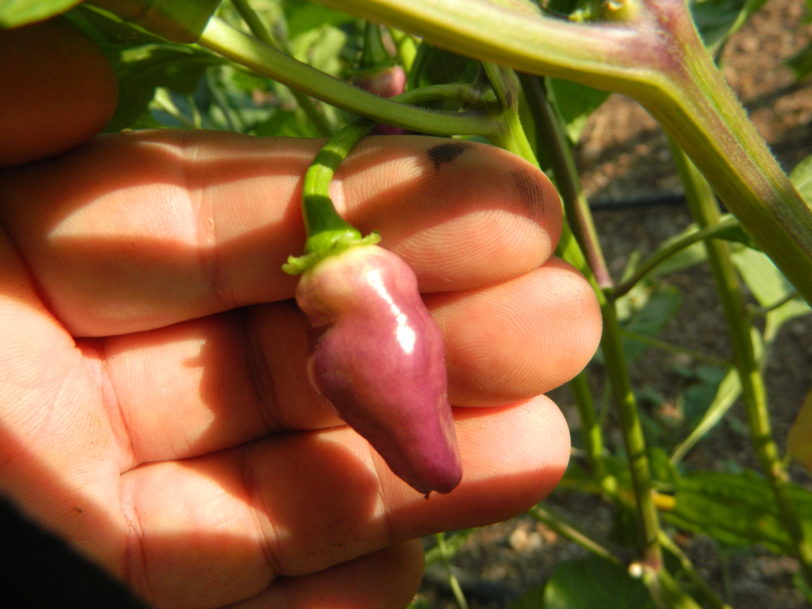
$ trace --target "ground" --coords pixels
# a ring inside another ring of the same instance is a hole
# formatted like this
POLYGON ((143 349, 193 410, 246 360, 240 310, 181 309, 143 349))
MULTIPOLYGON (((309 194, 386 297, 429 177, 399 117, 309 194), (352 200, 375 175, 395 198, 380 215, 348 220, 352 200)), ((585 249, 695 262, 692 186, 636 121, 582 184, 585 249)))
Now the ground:
MULTIPOLYGON (((610 269, 617 278, 634 249, 644 254, 690 222, 664 134, 650 117, 631 100, 615 95, 590 119, 576 150, 585 191, 595 208, 595 221, 610 269)), ((801 24, 806 9, 800 0, 773 0, 730 40, 722 55, 723 72, 778 159, 787 171, 812 151, 812 79, 797 83, 783 62, 812 40, 812 24, 801 24)), ((466 542, 453 562, 471 609, 502 609, 521 591, 544 582, 556 564, 585 552, 526 516, 478 530, 466 542)), ((753 547, 744 552, 723 553, 711 540, 685 534, 677 539, 718 593, 736 609, 762 609, 766 607, 797 609, 808 606, 791 584, 798 567, 794 560, 753 547)), ((789 322, 778 336, 766 375, 772 408, 774 435, 783 451, 788 430, 804 395, 812 385, 812 315, 789 322)), ((728 352, 720 309, 708 271, 697 266, 690 271, 669 276, 667 281, 681 290, 683 299, 677 316, 669 323, 660 337, 720 358, 728 352)), ((706 469, 723 460, 749 467, 757 467, 746 433, 742 406, 738 403, 712 437, 687 457, 691 466, 706 469)), ((657 397, 651 414, 667 416, 671 397, 675 397, 685 382, 680 356, 651 349, 633 365, 635 387, 647 387, 657 397)), ((555 493, 548 504, 593 531, 604 534, 611 525, 609 511, 596 499, 582 495, 555 493)), ((427 574, 422 594, 432 608, 443 609, 457 607, 447 589, 444 568, 431 568, 427 574)), ((577 415, 567 389, 553 392, 577 433, 577 415)), ((808 474, 793 466, 793 479, 812 488, 808 474)))

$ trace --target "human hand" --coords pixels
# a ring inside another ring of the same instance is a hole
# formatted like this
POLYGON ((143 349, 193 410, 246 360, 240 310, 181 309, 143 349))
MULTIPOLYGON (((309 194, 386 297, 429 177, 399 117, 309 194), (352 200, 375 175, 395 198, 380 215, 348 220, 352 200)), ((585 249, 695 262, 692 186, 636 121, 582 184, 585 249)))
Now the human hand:
MULTIPOLYGON (((427 534, 494 522, 516 515, 548 494, 562 476, 569 454, 568 430, 558 409, 542 394, 574 376, 594 353, 601 320, 589 285, 568 266, 552 257, 561 221, 558 200, 543 177, 523 161, 495 148, 473 145, 448 162, 434 163, 431 149, 448 141, 421 137, 367 138, 339 170, 334 199, 351 222, 364 231, 379 230, 383 245, 401 255, 415 269, 427 304, 445 334, 451 401, 454 405, 465 478, 454 492, 425 499, 392 474, 365 441, 341 423, 308 383, 305 372, 306 322, 291 301, 296 280, 280 272, 281 263, 303 243, 298 194, 301 177, 320 144, 314 140, 256 139, 225 133, 162 131, 102 136, 67 154, 0 172, 0 205, 0 482, 5 495, 128 585, 155 607, 403 607, 419 584, 423 556, 415 539, 427 534)), ((54 124, 86 123, 89 136, 111 108, 105 96, 31 108, 42 95, 28 90, 26 112, 48 114, 54 124)), ((70 81, 98 76, 84 69, 68 77, 57 53, 37 59, 40 76, 28 85, 53 88, 49 70, 70 81)), ((30 135, 36 157, 65 147, 48 132, 30 135)))

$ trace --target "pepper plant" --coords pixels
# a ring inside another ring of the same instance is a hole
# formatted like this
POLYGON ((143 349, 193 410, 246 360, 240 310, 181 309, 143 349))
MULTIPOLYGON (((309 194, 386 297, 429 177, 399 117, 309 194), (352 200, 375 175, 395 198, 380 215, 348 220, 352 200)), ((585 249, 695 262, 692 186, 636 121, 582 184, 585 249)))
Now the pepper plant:
MULTIPOLYGON (((675 0, 322 0, 319 4, 290 0, 97 0, 79 5, 76 0, 31 0, 0 7, 0 26, 14 26, 62 13, 93 37, 113 60, 119 75, 120 103, 109 129, 167 126, 219 128, 260 135, 327 136, 357 131, 332 154, 338 163, 353 141, 376 123, 397 130, 490 142, 537 164, 553 178, 564 203, 567 222, 558 252, 590 279, 601 307, 605 329, 598 358, 606 377, 623 445, 613 447, 586 371, 570 383, 580 417, 579 454, 562 486, 598 496, 618 513, 633 514, 626 524, 635 538, 630 549, 593 535, 539 504, 529 514, 589 551, 591 558, 558 568, 545 588, 530 591, 515 607, 538 606, 596 606, 577 592, 590 589, 588 577, 601 577, 600 587, 639 599, 639 607, 730 607, 673 540, 675 531, 701 533, 733 547, 759 543, 798 562, 797 588, 812 599, 812 493, 790 481, 787 460, 772 432, 764 379, 765 349, 783 322, 808 313, 812 295, 812 158, 785 175, 714 64, 714 53, 766 0, 710 2, 675 0), (666 130, 694 224, 659 247, 617 281, 611 277, 575 167, 568 120, 596 109, 609 92, 620 92, 638 101, 666 130), (726 321, 730 352, 709 402, 691 430, 675 446, 653 446, 644 432, 641 410, 631 378, 625 315, 628 295, 687 252, 698 249, 712 274, 726 321), (681 460, 729 410, 737 398, 744 403, 750 439, 761 470, 732 473, 690 470, 681 460), (256 95, 272 97, 276 105, 258 106, 251 101, 256 95), (387 74, 398 74, 396 95, 387 74), (580 574, 577 586, 569 576, 577 566, 580 574), (730 213, 720 213, 717 196, 730 213)), ((305 217, 314 227, 304 257, 290 263, 294 272, 342 258, 345 249, 375 248, 326 208, 309 212, 306 196, 305 217)), ((805 413, 792 431, 790 450, 808 464, 811 421, 805 413)), ((449 562, 466 533, 440 535, 427 560, 449 562)), ((315 170, 314 201, 330 179, 315 170)), ((461 606, 466 605, 462 590, 451 575, 450 583, 461 606)), ((416 484, 423 491, 439 486, 416 484)))

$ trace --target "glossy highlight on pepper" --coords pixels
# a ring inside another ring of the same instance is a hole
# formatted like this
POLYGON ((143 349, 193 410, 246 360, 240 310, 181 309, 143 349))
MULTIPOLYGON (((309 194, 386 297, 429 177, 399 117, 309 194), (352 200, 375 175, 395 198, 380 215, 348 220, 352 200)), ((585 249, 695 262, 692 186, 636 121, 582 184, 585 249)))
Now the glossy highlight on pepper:
POLYGON ((449 492, 459 484, 462 474, 451 409, 447 396, 447 378, 442 334, 420 298, 416 278, 410 267, 394 253, 373 245, 361 245, 322 260, 302 275, 296 293, 297 303, 308 317, 314 329, 308 367, 311 381, 319 392, 329 400, 340 417, 367 439, 397 475, 422 494, 449 492))

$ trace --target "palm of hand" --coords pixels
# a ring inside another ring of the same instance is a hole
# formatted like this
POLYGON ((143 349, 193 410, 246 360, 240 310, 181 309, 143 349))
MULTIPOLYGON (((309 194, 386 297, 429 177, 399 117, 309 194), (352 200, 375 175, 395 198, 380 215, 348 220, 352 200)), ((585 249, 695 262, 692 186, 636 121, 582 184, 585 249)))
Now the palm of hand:
POLYGON ((427 533, 495 521, 517 513, 546 494, 560 478, 568 453, 567 431, 557 410, 539 394, 571 377, 591 356, 600 327, 590 288, 571 269, 549 257, 560 221, 557 205, 527 196, 529 169, 519 159, 479 146, 438 169, 429 160, 430 138, 372 139, 360 147, 343 170, 337 200, 360 226, 380 229, 386 243, 409 260, 420 278, 427 303, 447 335, 451 403, 479 407, 458 410, 458 427, 465 471, 464 483, 453 494, 426 500, 399 481, 362 439, 341 425, 305 379, 306 326, 290 301, 294 283, 278 269, 301 240, 296 197, 298 180, 318 143, 307 141, 258 141, 222 134, 151 133, 101 139, 69 156, 0 174, 5 197, 0 210, 6 237, 0 243, 0 337, 2 341, 2 480, 15 501, 160 607, 217 607, 241 601, 259 603, 282 597, 312 607, 321 593, 335 595, 335 577, 367 582, 346 594, 384 595, 396 605, 410 596, 420 573, 419 547, 401 542, 427 533))

